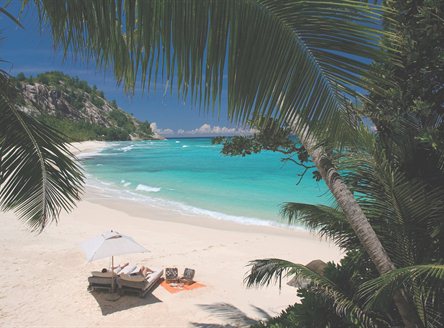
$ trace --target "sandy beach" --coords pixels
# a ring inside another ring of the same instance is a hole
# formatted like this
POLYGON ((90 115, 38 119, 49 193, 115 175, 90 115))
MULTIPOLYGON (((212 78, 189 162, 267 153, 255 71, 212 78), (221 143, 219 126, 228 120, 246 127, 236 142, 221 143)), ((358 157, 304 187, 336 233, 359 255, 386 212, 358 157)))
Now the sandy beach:
MULTIPOLYGON (((17 219, 13 212, 0 213, 2 224, 0 228, 1 258, 3 268, 0 283, 0 327, 237 327, 248 326, 253 321, 275 315, 297 300, 296 289, 283 282, 281 291, 276 285, 258 289, 247 289, 243 283, 249 260, 264 258, 280 258, 303 264, 315 259, 338 261, 342 254, 334 245, 304 231, 270 227, 243 225, 202 216, 185 214, 165 208, 113 199, 91 187, 87 186, 82 200, 71 214, 61 214, 59 224, 53 224, 41 234, 31 233, 25 224, 17 219), (118 263, 127 261, 155 268, 177 267, 181 273, 186 266, 196 270, 195 280, 206 286, 198 289, 171 294, 160 285, 143 299, 133 296, 123 296, 115 301, 107 300, 106 293, 90 293, 87 289, 87 278, 93 270, 109 267, 111 261, 107 259, 87 263, 79 247, 79 243, 110 229, 131 236, 148 249, 148 253, 126 255, 115 257, 118 263)), ((74 144, 72 150, 75 154, 95 151, 107 145, 99 141, 74 144)))

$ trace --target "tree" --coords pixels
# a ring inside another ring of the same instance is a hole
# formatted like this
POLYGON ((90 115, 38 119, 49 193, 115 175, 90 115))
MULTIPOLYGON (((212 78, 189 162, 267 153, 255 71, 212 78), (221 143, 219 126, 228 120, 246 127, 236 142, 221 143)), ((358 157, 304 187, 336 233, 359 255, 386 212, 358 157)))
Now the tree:
MULTIPOLYGON (((66 1, 62 4, 46 0, 35 0, 41 18, 50 24, 55 41, 67 50, 71 49, 87 58, 94 54, 99 64, 113 67, 117 78, 130 90, 134 88, 136 77, 141 76, 143 85, 157 77, 159 64, 165 77, 172 82, 177 75, 178 92, 184 96, 190 95, 195 102, 208 109, 220 99, 225 63, 228 62, 229 104, 229 117, 241 123, 258 116, 276 117, 292 125, 302 140, 322 142, 326 139, 341 141, 349 131, 342 120, 348 121, 345 95, 356 95, 356 87, 370 87, 362 82, 361 76, 367 74, 367 64, 358 58, 372 58, 377 52, 380 30, 376 23, 381 14, 380 7, 360 1, 274 1, 268 0, 248 1, 169 1, 155 2, 137 1, 104 3, 100 1, 66 1)), ((351 220, 358 217, 356 229, 383 273, 393 267, 350 192, 336 194, 343 206, 347 206, 351 220)), ((335 173, 327 177, 333 189, 346 188, 335 173)), ((325 156, 316 147, 316 156, 322 164, 321 173, 330 171, 325 156)), ((307 143, 306 148, 314 152, 311 144, 307 143)), ((371 86, 376 89, 379 84, 375 83, 371 86)))
MULTIPOLYGON (((361 177, 354 176, 346 182, 355 192, 364 196, 360 203, 375 230, 385 222, 373 221, 384 216, 393 226, 384 226, 376 231, 378 235, 399 269, 383 275, 374 282, 366 284, 368 288, 367 295, 387 295, 393 292, 395 286, 404 286, 411 294, 426 298, 431 292, 433 296, 427 300, 415 298, 417 310, 424 325, 439 325, 443 318, 439 316, 443 309, 433 308, 440 305, 429 301, 443 296, 443 266, 437 265, 443 258, 442 250, 444 245, 442 222, 444 215, 442 204, 443 182, 443 153, 439 137, 443 130, 442 118, 443 114, 442 105, 443 63, 439 58, 443 48, 441 35, 444 27, 442 23, 443 2, 425 1, 408 2, 400 1, 386 1, 400 10, 390 15, 385 24, 396 29, 398 35, 402 36, 400 51, 401 63, 388 60, 376 63, 373 68, 380 76, 388 77, 389 81, 396 80, 396 84, 384 84, 385 93, 372 92, 369 97, 372 101, 365 104, 364 113, 373 120, 377 128, 375 141, 378 145, 378 155, 374 154, 376 163, 383 163, 382 172, 387 171, 386 175, 369 179, 369 163, 359 168, 364 162, 355 161, 360 158, 359 152, 350 152, 351 158, 356 157, 352 165, 347 168, 361 177), (371 188, 375 191, 385 191, 385 195, 375 202, 375 195, 369 193, 371 188), (425 284, 424 278, 435 280, 435 285, 425 284), (431 309, 432 316, 426 312, 431 309)), ((330 216, 330 225, 325 224, 320 230, 343 240, 351 231, 340 232, 337 228, 341 226, 335 218, 330 216)), ((320 219, 327 214, 325 210, 314 212, 320 219)), ((382 301, 381 297, 372 297, 372 304, 382 301)), ((391 43, 389 38, 383 42, 391 43)))
POLYGON ((18 81, 22 81, 26 80, 26 77, 23 72, 19 72, 21 73, 18 73, 16 78, 17 78, 18 81))
POLYGON ((295 220, 335 242, 340 247, 348 251, 349 260, 341 265, 341 277, 348 276, 353 277, 355 285, 352 290, 335 280, 333 276, 322 276, 309 270, 303 266, 279 259, 267 259, 252 261, 253 266, 247 281, 247 285, 265 285, 285 273, 303 276, 312 280, 313 285, 305 291, 305 295, 317 295, 312 302, 321 296, 319 308, 325 308, 324 304, 327 300, 333 304, 333 311, 350 324, 355 320, 363 325, 376 326, 391 326, 399 324, 390 299, 396 289, 401 287, 414 301, 415 310, 419 315, 422 325, 428 327, 439 327, 442 320, 443 307, 439 300, 444 292, 444 268, 440 251, 444 244, 441 221, 444 216, 444 186, 431 188, 426 179, 412 179, 398 166, 394 166, 386 156, 381 144, 372 134, 365 134, 360 149, 338 158, 335 162, 337 167, 344 172, 345 181, 358 196, 357 200, 361 206, 380 240, 399 269, 384 274, 378 277, 376 270, 353 231, 341 208, 289 203, 283 209, 283 215, 291 221, 295 220), (350 262, 350 256, 353 252, 354 259, 350 262))

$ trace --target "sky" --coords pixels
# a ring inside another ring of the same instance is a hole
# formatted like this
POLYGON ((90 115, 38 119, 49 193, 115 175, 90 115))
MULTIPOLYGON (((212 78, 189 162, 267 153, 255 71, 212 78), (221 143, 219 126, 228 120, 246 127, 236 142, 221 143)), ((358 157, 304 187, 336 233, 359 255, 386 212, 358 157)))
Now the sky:
MULTIPOLYGON (((144 92, 140 87, 136 89, 134 95, 129 95, 124 92, 122 86, 117 86, 112 72, 100 70, 92 63, 87 64, 68 58, 64 61, 62 51, 54 49, 51 36, 48 30, 41 30, 35 10, 29 9, 22 14, 20 21, 25 29, 20 28, 4 15, 0 15, 0 68, 14 76, 21 72, 28 76, 54 70, 61 71, 68 75, 76 76, 103 91, 107 99, 111 100, 115 99, 120 107, 140 120, 152 122, 152 127, 165 136, 201 136, 228 135, 248 132, 248 129, 231 125, 227 118, 227 97, 226 86, 222 93, 220 115, 209 113, 201 112, 189 102, 184 102, 178 98, 176 93, 171 94, 165 87, 168 83, 160 83, 156 91, 144 92)), ((18 15, 21 1, 13 0, 7 9, 14 17, 18 15)), ((0 6, 4 6, 4 1, 0 1, 0 6)))

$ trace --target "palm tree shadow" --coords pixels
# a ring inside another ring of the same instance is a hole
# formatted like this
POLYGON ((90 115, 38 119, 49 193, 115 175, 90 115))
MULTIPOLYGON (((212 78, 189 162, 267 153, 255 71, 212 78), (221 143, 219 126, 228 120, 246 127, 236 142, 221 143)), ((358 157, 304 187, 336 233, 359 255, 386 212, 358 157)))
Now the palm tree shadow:
POLYGON ((115 300, 111 300, 110 294, 105 292, 92 291, 91 294, 96 300, 101 310, 103 316, 141 306, 162 302, 162 301, 150 293, 143 298, 138 297, 130 295, 123 295, 119 297, 115 300))
MULTIPOLYGON (((190 324, 195 327, 202 328, 228 328, 249 327, 258 323, 258 320, 253 319, 247 316, 246 314, 236 307, 230 304, 226 303, 215 303, 206 305, 204 304, 198 306, 215 316, 223 318, 227 323, 225 324, 221 324, 201 323, 191 322, 190 324)), ((252 306, 262 319, 268 319, 271 317, 264 310, 259 308, 255 306, 252 306)))

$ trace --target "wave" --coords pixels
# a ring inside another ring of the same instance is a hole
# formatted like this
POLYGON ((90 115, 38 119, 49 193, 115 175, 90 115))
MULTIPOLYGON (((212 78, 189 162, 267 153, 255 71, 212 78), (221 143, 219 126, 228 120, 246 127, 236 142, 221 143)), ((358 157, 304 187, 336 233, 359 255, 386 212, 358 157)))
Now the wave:
POLYGON ((137 191, 154 192, 158 192, 162 189, 161 188, 148 186, 142 184, 138 184, 135 190, 137 191))
POLYGON ((119 149, 123 151, 123 152, 127 152, 132 150, 134 147, 134 145, 128 145, 130 146, 126 146, 119 149))
POLYGON ((128 182, 124 180, 121 180, 121 184, 125 187, 129 187, 127 186, 131 185, 131 182, 128 182))
POLYGON ((182 148, 188 148, 190 146, 186 145, 182 145, 182 148))
MULTIPOLYGON (((108 198, 116 197, 122 200, 136 202, 142 204, 158 207, 174 211, 183 215, 196 215, 209 217, 213 219, 233 222, 245 225, 264 226, 275 227, 296 230, 306 230, 302 227, 296 226, 290 226, 285 223, 251 217, 232 215, 216 211, 209 210, 166 199, 144 195, 130 190, 126 190, 118 189, 111 184, 102 182, 91 175, 87 181, 88 186, 99 190, 103 197, 108 198)), ((146 191, 160 190, 162 188, 151 187, 140 184, 135 189, 146 191)))

